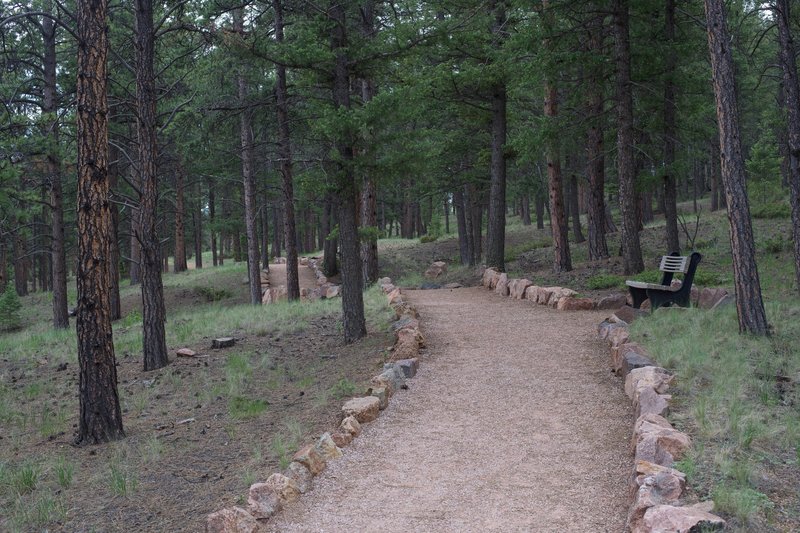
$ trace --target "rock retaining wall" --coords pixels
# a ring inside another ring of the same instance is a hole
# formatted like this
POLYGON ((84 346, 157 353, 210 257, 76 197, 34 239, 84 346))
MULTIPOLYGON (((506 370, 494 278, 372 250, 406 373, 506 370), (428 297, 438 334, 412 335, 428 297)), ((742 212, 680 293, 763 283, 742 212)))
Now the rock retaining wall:
POLYGON ((312 489, 313 478, 324 470, 329 462, 342 456, 342 449, 361 433, 361 425, 375 420, 388 405, 391 397, 401 389, 406 388, 405 380, 414 377, 421 361, 420 347, 424 347, 424 338, 419 329, 419 316, 415 308, 405 300, 399 288, 395 287, 390 278, 381 278, 378 283, 396 314, 396 320, 392 326, 396 339, 389 362, 385 364, 382 372, 372 378, 365 396, 351 399, 342 406, 341 423, 335 430, 322 434, 315 443, 306 446, 296 452, 286 471, 273 473, 263 482, 255 483, 250 487, 247 502, 247 508, 235 506, 209 514, 206 520, 206 533, 256 533, 264 521, 269 519, 284 506, 295 501, 303 494, 312 489))
POLYGON ((626 528, 633 533, 650 533, 658 531, 684 531, 705 530, 724 527, 725 521, 709 512, 714 509, 712 501, 688 505, 683 500, 686 478, 685 474, 674 468, 675 461, 680 459, 692 443, 690 437, 674 428, 664 417, 668 414, 671 397, 668 391, 675 377, 668 371, 656 365, 645 348, 629 340, 628 324, 642 315, 625 306, 598 325, 598 338, 606 341, 610 349, 610 368, 623 378, 626 395, 631 399, 636 415, 631 446, 634 457, 634 465, 630 479, 630 488, 633 501, 629 510, 626 528))

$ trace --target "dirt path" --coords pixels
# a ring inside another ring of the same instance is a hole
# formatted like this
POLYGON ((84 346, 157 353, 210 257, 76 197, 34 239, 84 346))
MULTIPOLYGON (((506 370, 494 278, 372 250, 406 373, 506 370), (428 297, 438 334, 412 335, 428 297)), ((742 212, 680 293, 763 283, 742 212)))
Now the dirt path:
MULTIPOLYGON (((286 286, 286 264, 270 264, 269 266, 270 286, 274 288, 281 286, 286 286)), ((308 266, 298 265, 299 287, 311 289, 317 287, 316 278, 312 270, 308 266)))
POLYGON ((500 297, 479 288, 407 292, 410 299, 419 309, 428 344, 425 360, 409 391, 401 391, 378 420, 366 426, 363 434, 315 482, 314 490, 270 521, 267 531, 377 532, 528 531, 621 532, 624 527, 631 458, 628 449, 633 414, 617 380, 606 367, 606 351, 593 337, 594 326, 602 319, 602 313, 568 313, 500 297))

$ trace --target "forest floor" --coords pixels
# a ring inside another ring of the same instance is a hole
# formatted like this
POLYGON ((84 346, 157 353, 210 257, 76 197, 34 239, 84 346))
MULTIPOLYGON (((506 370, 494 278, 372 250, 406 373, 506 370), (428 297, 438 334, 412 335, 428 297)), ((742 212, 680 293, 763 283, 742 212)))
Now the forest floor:
POLYGON ((419 310, 426 340, 424 361, 408 392, 400 390, 379 420, 366 426, 361 436, 314 481, 315 489, 267 523, 267 531, 504 531, 620 532, 624 529, 631 461, 628 452, 632 414, 618 379, 608 372, 606 347, 593 337, 594 325, 602 319, 602 313, 559 313, 551 309, 501 297, 478 287, 452 290, 406 291, 406 296, 419 310))
MULTIPOLYGON (((277 304, 255 309, 247 304, 246 268, 240 263, 164 276, 170 365, 155 372, 141 371, 141 321, 138 286, 123 289, 123 319, 114 324, 120 395, 126 439, 109 445, 75 448, 71 444, 77 421, 78 370, 74 329, 52 333, 47 322, 49 301, 40 294, 24 298, 27 328, 0 338, 0 531, 122 532, 202 531, 207 512, 243 502, 250 484, 287 465, 292 453, 310 439, 335 426, 342 401, 362 389, 381 366, 392 340, 387 328, 392 315, 378 290, 366 293, 369 337, 352 346, 341 343, 340 300, 277 304), (238 340, 232 349, 210 350, 211 338, 231 335, 238 340), (200 357, 174 358, 176 348, 193 348, 200 357)), ((272 265, 274 277, 284 265, 272 265)))

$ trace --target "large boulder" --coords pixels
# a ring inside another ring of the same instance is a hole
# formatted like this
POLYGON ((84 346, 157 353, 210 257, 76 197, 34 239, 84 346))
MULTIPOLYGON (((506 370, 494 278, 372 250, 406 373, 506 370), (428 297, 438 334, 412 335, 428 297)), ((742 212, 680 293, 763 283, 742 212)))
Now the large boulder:
POLYGON ((582 298, 566 297, 558 300, 556 307, 558 310, 565 311, 589 311, 594 309, 595 303, 591 298, 582 298))
POLYGON ((697 307, 708 310, 714 308, 718 302, 724 299, 728 294, 727 290, 720 288, 704 288, 700 291, 697 306, 697 307))
POLYGON ((439 277, 447 272, 447 264, 442 261, 434 261, 425 272, 424 276, 429 279, 434 279, 439 277))
POLYGON ((379 413, 379 402, 378 398, 369 396, 351 399, 343 405, 342 410, 345 417, 352 416, 360 423, 371 422, 377 418, 379 413))
POLYGON ((670 505, 656 505, 645 511, 641 532, 681 532, 719 530, 724 528, 726 522, 721 518, 706 511, 696 506, 677 507, 670 505))
POLYGON ((208 515, 206 521, 206 533, 256 533, 259 527, 256 518, 246 510, 240 507, 231 507, 208 515))
POLYGON ((528 287, 532 286, 532 282, 527 279, 513 279, 509 281, 509 293, 512 298, 517 299, 525 299, 525 293, 528 287))
POLYGON ((487 289, 493 289, 496 285, 496 281, 499 274, 496 268, 491 267, 484 270, 482 278, 482 282, 483 286, 487 289))
POLYGON ((598 310, 602 310, 617 309, 621 307, 626 305, 627 298, 626 294, 620 293, 616 293, 604 297, 599 300, 596 307, 598 310))
POLYGON ((645 414, 640 417, 634 425, 633 444, 635 451, 635 459, 657 464, 664 466, 671 467, 675 460, 680 459, 691 444, 689 436, 673 428, 669 422, 661 416, 653 414, 645 414))
POLYGON ((498 277, 496 282, 495 289, 495 293, 504 296, 509 296, 508 278, 506 273, 501 273, 498 277))

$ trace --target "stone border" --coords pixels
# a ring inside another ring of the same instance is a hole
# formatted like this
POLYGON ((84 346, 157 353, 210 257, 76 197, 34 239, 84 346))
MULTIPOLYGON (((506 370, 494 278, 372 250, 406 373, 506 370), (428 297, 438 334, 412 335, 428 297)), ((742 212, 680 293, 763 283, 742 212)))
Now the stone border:
POLYGON ((685 506, 681 499, 686 485, 686 475, 673 467, 676 460, 681 458, 691 444, 690 437, 674 428, 663 416, 668 415, 671 396, 667 392, 675 376, 655 363, 645 348, 629 340, 629 323, 646 313, 624 306, 598 325, 597 337, 608 342, 610 349, 610 364, 612 371, 623 378, 625 393, 632 401, 636 416, 631 445, 634 455, 634 468, 629 482, 633 501, 629 510, 626 527, 633 533, 648 533, 658 531, 688 531, 695 527, 722 528, 726 524, 723 519, 710 513, 714 506, 713 500, 685 506))
POLYGON ((509 279, 506 273, 500 273, 497 269, 489 267, 485 270, 482 277, 482 285, 500 295, 511 297, 515 299, 524 299, 540 305, 545 305, 563 311, 594 310, 605 310, 616 309, 626 304, 627 295, 622 293, 613 294, 596 301, 590 298, 577 298, 577 292, 571 289, 555 286, 543 287, 537 286, 527 279, 509 279))
POLYGON ((271 474, 265 481, 253 484, 249 489, 247 509, 237 506, 226 508, 206 516, 206 533, 256 533, 263 522, 275 514, 284 506, 295 501, 303 494, 311 490, 313 478, 324 470, 329 462, 343 456, 342 449, 361 433, 361 425, 375 420, 389 404, 389 399, 400 389, 407 388, 405 381, 415 376, 421 360, 420 348, 424 347, 424 338, 419 330, 418 311, 403 298, 401 290, 394 286, 390 278, 381 278, 378 283, 396 314, 396 321, 391 325, 396 338, 389 361, 380 374, 372 378, 366 396, 351 399, 342 406, 342 422, 334 432, 326 432, 313 444, 307 445, 296 452, 291 463, 285 471, 271 474))

